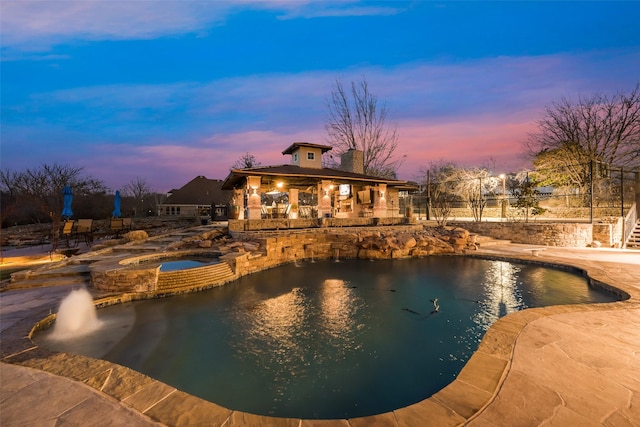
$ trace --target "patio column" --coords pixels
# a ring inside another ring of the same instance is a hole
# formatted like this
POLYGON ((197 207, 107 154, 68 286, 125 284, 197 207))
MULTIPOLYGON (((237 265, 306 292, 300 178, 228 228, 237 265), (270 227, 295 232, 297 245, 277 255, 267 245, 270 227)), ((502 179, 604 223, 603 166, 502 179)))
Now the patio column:
POLYGON ((291 206, 289 213, 289 218, 294 219, 298 218, 298 206, 299 208, 298 196, 299 190, 297 189, 290 188, 288 191, 288 199, 289 203, 291 206))
MULTIPOLYGON (((244 197, 245 189, 233 189, 232 209, 237 209, 238 213, 237 219, 244 219, 244 197)), ((230 218, 235 218, 233 212, 230 212, 230 218)))
POLYGON ((374 196, 373 215, 376 218, 383 218, 387 217, 387 184, 379 184, 374 192, 374 196))
POLYGON ((248 219, 252 220, 255 219, 262 219, 261 206, 261 193, 260 195, 261 177, 259 176, 248 176, 247 179, 248 205, 248 219))
POLYGON ((318 185, 318 218, 322 218, 326 214, 332 214, 331 194, 333 189, 333 185, 331 181, 327 180, 322 180, 318 185))

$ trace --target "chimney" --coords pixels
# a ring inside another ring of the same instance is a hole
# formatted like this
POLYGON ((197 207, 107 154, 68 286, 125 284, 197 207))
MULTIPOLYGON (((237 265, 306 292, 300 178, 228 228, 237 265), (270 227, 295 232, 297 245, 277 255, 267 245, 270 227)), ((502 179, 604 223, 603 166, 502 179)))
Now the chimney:
POLYGON ((352 148, 341 154, 341 162, 340 169, 344 171, 361 174, 364 174, 364 155, 363 151, 357 150, 352 148))

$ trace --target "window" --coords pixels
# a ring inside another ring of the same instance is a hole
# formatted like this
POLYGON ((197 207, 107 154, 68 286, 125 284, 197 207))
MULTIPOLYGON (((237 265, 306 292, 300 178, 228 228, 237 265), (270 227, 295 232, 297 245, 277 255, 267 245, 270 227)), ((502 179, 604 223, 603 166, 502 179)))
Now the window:
POLYGON ((293 160, 294 162, 298 162, 298 153, 295 153, 293 156, 293 160))
POLYGON ((307 152, 307 160, 315 160, 315 153, 313 152, 307 152))

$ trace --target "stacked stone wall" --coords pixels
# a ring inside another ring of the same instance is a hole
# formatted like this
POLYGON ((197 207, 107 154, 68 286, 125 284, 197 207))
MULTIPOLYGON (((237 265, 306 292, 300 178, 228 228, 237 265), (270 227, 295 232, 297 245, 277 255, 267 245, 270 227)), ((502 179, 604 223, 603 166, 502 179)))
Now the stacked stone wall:
MULTIPOLYGON (((172 282, 161 286, 159 267, 145 268, 143 264, 136 269, 135 265, 150 258, 166 257, 168 253, 152 254, 115 261, 98 262, 91 267, 92 281, 94 288, 102 290, 137 293, 158 294, 170 292, 183 292, 219 285, 241 276, 288 263, 293 263, 308 259, 387 259, 426 256, 436 254, 462 253, 467 249, 475 249, 474 238, 467 230, 459 228, 437 229, 415 225, 389 227, 298 230, 278 233, 262 231, 237 233, 233 242, 223 241, 211 253, 220 254, 220 260, 228 264, 233 271, 220 277, 206 274, 205 267, 163 274, 172 282)), ((176 251, 171 255, 205 252, 195 249, 176 251)), ((199 246, 201 241, 192 241, 185 244, 199 246)))
POLYGON ((304 229, 309 229, 335 227, 353 227, 376 226, 388 226, 415 223, 416 219, 396 215, 384 218, 335 218, 331 217, 327 218, 313 218, 291 219, 286 218, 274 219, 231 220, 228 221, 229 232, 235 232, 269 230, 304 229))
POLYGON ((514 243, 542 245, 546 246, 569 247, 588 247, 593 241, 593 228, 592 224, 577 223, 538 223, 500 222, 451 222, 448 224, 466 228, 474 233, 502 240, 508 240, 514 243))
POLYGON ((312 259, 387 259, 413 257, 420 257, 437 254, 463 253, 465 249, 475 248, 473 236, 466 230, 460 228, 434 231, 430 228, 425 229, 418 226, 378 229, 349 229, 295 233, 270 237, 265 237, 263 232, 246 234, 242 238, 258 240, 263 250, 259 253, 251 253, 229 254, 221 257, 232 265, 237 276, 241 276, 274 267, 283 264, 312 259))
POLYGON ((603 218, 593 225, 593 240, 599 242, 604 247, 620 247, 623 236, 622 235, 623 231, 622 226, 624 222, 622 217, 610 217, 608 218, 603 218))
POLYGON ((96 289, 104 291, 144 293, 155 293, 157 289, 159 267, 147 269, 131 270, 114 268, 112 269, 101 269, 99 268, 91 270, 91 280, 92 286, 96 289))

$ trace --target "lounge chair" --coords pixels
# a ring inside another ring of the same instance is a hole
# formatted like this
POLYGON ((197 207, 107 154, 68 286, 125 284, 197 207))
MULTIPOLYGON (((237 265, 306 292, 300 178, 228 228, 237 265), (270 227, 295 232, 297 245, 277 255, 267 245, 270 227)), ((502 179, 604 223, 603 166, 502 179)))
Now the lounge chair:
POLYGON ((93 241, 92 229, 92 225, 93 219, 79 219, 77 223, 76 230, 76 244, 78 244, 80 237, 84 238, 85 243, 88 247, 93 241))
POLYGON ((70 242, 74 231, 74 227, 75 221, 73 220, 66 220, 63 225, 61 233, 61 237, 66 240, 66 246, 70 248, 70 242))
POLYGON ((261 215, 262 219, 272 218, 271 217, 271 215, 268 210, 266 206, 265 205, 261 205, 261 215))
POLYGON ((299 217, 302 218, 311 218, 311 206, 300 206, 299 209, 299 217))
POLYGON ((116 237, 119 237, 124 228, 123 222, 123 218, 111 218, 110 225, 110 230, 114 233, 116 237))

